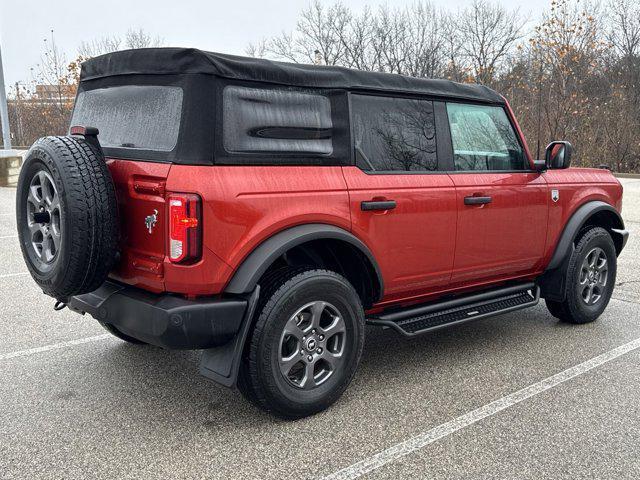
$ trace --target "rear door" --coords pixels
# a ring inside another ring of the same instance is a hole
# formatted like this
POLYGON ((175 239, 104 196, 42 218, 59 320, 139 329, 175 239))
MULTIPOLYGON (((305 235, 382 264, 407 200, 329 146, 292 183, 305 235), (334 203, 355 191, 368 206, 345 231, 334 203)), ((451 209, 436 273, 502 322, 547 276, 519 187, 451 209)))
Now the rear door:
POLYGON ((380 266, 385 284, 384 302, 413 297, 442 289, 448 285, 453 264, 456 222, 456 196, 453 180, 444 172, 439 170, 437 139, 436 111, 444 108, 444 103, 423 100, 352 94, 350 100, 352 132, 357 166, 342 167, 349 192, 353 232, 369 246, 380 266))
POLYGON ((450 174, 456 188, 456 203, 458 210, 455 259, 452 276, 452 285, 489 282, 531 273, 538 268, 542 259, 545 244, 548 210, 547 184, 542 175, 531 170, 528 159, 505 110, 499 106, 474 105, 459 103, 447 103, 447 115, 450 128, 454 162, 454 171, 450 174))

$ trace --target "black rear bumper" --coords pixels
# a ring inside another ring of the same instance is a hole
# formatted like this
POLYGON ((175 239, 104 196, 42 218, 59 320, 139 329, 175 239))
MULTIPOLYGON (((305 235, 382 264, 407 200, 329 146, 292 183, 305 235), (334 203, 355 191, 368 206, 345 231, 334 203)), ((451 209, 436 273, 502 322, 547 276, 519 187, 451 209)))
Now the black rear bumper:
POLYGON ((206 349, 216 347, 229 342, 239 331, 244 319, 249 300, 241 297, 228 299, 207 299, 189 300, 169 294, 153 294, 143 290, 113 282, 107 281, 94 292, 73 297, 68 301, 68 308, 82 314, 87 313, 101 322, 111 324, 127 335, 150 344, 170 349, 206 349))

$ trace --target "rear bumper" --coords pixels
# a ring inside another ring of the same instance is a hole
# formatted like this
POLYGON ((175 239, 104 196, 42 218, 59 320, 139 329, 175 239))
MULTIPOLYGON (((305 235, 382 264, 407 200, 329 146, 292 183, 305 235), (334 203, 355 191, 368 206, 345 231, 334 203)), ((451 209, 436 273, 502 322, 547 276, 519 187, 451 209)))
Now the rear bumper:
POLYGON ((79 313, 88 313, 100 322, 112 324, 127 335, 150 344, 170 349, 207 349, 225 344, 237 334, 243 322, 249 300, 240 297, 231 299, 209 299, 189 300, 169 294, 155 294, 133 287, 107 281, 94 292, 72 297, 67 304, 70 309, 79 313))

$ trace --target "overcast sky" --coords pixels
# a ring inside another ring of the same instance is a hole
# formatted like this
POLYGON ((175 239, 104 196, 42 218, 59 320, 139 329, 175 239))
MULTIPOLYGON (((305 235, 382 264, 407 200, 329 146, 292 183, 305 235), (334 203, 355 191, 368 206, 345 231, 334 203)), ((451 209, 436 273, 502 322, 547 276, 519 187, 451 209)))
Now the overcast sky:
MULTIPOLYGON (((19 80, 30 81, 30 68, 39 63, 43 48, 43 38, 50 38, 50 30, 54 29, 55 41, 70 59, 75 56, 80 43, 109 35, 122 35, 130 28, 142 28, 151 34, 160 36, 167 46, 183 46, 228 53, 243 54, 248 43, 293 29, 300 11, 308 5, 310 1, 241 0, 207 1, 185 0, 72 1, 54 2, 50 0, 0 0, 0 41, 6 83, 10 85, 19 80)), ((511 8, 518 7, 533 18, 538 18, 551 0, 499 0, 502 4, 511 8)), ((375 6, 384 3, 390 6, 401 6, 413 3, 413 0, 344 0, 343 4, 359 10, 365 5, 375 6)), ((464 6, 470 0, 432 0, 435 5, 453 9, 464 6)), ((335 2, 330 0, 321 2, 328 5, 335 2)))

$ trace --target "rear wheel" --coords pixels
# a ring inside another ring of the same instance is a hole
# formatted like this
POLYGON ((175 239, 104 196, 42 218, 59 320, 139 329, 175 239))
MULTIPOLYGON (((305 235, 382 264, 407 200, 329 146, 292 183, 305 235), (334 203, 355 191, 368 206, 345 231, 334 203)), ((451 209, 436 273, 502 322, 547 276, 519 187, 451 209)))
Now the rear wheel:
POLYGON ((609 233, 601 227, 594 227, 584 232, 577 244, 569 262, 566 275, 564 301, 560 302, 546 300, 547 307, 555 317, 567 322, 579 324, 592 322, 600 316, 608 304, 612 294, 615 283, 617 268, 617 258, 614 243, 609 233))
POLYGON ((345 278, 334 272, 323 270, 307 270, 280 276, 277 285, 266 286, 273 293, 266 292, 255 327, 251 334, 241 369, 238 387, 247 398, 262 408, 284 418, 299 418, 316 413, 327 408, 339 398, 352 379, 360 359, 364 342, 364 318, 362 305, 356 292, 345 278))

